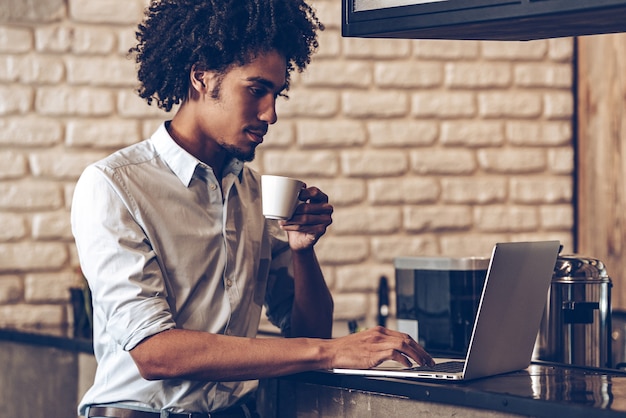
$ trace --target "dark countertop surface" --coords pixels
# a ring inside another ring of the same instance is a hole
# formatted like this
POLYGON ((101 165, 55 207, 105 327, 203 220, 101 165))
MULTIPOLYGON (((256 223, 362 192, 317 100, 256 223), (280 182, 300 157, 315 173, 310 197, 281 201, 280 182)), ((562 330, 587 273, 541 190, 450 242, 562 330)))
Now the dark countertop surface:
POLYGON ((376 378, 334 374, 330 372, 307 372, 286 377, 286 379, 352 390, 358 390, 408 398, 414 400, 469 407, 540 417, 626 417, 626 373, 619 370, 570 367, 561 364, 533 363, 529 368, 518 372, 460 383, 394 378, 376 378))
MULTIPOLYGON (((376 378, 335 374, 323 371, 301 373, 280 378, 350 390, 357 390, 407 398, 414 400, 485 409, 541 417, 626 417, 626 374, 623 370, 587 368, 540 362, 535 362, 527 369, 513 373, 465 382, 436 382, 425 380, 390 378, 376 378)), ((51 347, 78 352, 94 354, 91 339, 84 337, 74 337, 72 329, 58 328, 0 328, 0 340, 51 347)))

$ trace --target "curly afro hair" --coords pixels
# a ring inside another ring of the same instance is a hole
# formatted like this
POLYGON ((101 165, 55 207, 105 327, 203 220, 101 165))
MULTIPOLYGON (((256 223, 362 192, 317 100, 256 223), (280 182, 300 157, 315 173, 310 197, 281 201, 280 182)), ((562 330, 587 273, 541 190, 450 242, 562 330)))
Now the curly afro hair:
POLYGON ((275 50, 284 55, 287 61, 287 71, 286 78, 288 87, 290 73, 295 69, 302 71, 310 61, 311 55, 318 48, 317 31, 324 29, 311 7, 302 0, 154 0, 146 11, 145 16, 136 33, 138 44, 129 50, 138 64, 139 95, 150 104, 155 100, 159 108, 169 111, 187 97, 189 86, 189 74, 193 66, 206 70, 223 72, 233 65, 245 65, 258 54, 275 50))

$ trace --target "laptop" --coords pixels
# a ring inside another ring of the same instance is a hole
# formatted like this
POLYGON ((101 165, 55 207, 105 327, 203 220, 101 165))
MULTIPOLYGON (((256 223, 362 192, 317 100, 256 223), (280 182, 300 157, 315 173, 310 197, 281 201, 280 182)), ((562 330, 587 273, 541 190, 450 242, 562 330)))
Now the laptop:
POLYGON ((537 242, 519 242, 497 243, 493 249, 468 349, 465 360, 443 359, 435 358, 436 366, 432 367, 423 366, 405 367, 396 362, 385 362, 376 368, 368 369, 333 369, 332 373, 380 377, 394 377, 424 379, 455 380, 467 380, 496 375, 526 369, 530 364, 532 353, 546 301, 548 292, 560 247, 559 241, 539 241, 537 242), (394 363, 399 366, 388 365, 394 363))

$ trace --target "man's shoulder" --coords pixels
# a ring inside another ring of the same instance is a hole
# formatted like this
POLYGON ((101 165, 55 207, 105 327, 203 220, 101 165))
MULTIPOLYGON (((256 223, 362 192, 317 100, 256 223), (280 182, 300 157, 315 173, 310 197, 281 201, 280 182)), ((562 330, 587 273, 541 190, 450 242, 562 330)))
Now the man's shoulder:
POLYGON ((147 139, 116 151, 104 158, 96 162, 95 165, 100 167, 114 170, 126 166, 140 164, 154 159, 157 153, 151 139, 147 139))

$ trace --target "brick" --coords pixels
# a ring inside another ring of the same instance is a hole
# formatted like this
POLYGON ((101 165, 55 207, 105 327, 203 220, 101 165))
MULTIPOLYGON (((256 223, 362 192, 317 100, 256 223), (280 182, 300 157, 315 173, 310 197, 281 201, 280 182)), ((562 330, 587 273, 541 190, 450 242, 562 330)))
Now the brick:
POLYGON ((25 210, 56 209, 62 207, 63 201, 61 191, 57 184, 50 182, 6 182, 0 184, 0 209, 8 209, 25 210))
POLYGON ((25 155, 12 151, 0 151, 0 180, 15 178, 18 178, 25 175, 28 171, 25 155))
POLYGON ((34 41, 33 38, 33 34, 31 30, 27 28, 17 27, 12 27, 0 26, 0 53, 24 53, 28 52, 32 49, 34 41))
POLYGON ((400 209, 393 207, 379 207, 357 206, 355 207, 346 207, 336 209, 333 214, 333 232, 339 235, 361 234, 365 235, 382 234, 387 234, 397 232, 400 228, 402 224, 402 219, 400 209))
POLYGON ((407 114, 409 109, 409 102, 407 94, 403 91, 378 91, 374 94, 370 91, 366 92, 354 91, 347 91, 342 94, 342 110, 345 115, 349 117, 366 118, 383 118, 403 116, 407 114))
POLYGON ((66 245, 58 243, 18 243, 12 244, 4 243, 0 243, 0 271, 21 271, 32 270, 55 269, 63 267, 68 257, 66 245))
POLYGON ((511 198, 514 203, 530 204, 565 203, 571 203, 573 195, 573 180, 570 176, 556 177, 539 177, 511 178, 511 198))
POLYGON ((49 326, 56 327, 60 324, 65 323, 65 306, 61 305, 53 305, 49 304, 43 305, 39 305, 20 303, 21 304, 0 306, 0 327, 45 327, 49 326))
POLYGON ((473 151, 462 149, 429 149, 427 150, 414 150, 410 152, 411 166, 411 171, 420 174, 434 174, 451 175, 470 174, 475 171, 477 165, 473 151))
POLYGON ((135 46, 137 43, 135 32, 135 26, 131 27, 126 27, 118 29, 115 37, 117 45, 117 52, 119 55, 126 56, 128 53, 130 48, 135 46))
POLYGON ((54 86, 38 88, 35 101, 37 112, 43 115, 59 116, 68 115, 86 115, 95 116, 93 115, 106 116, 112 114, 115 109, 114 94, 109 90, 101 88, 81 87, 54 86))
POLYGON ((30 117, 14 117, 7 119, 0 118, 0 145, 31 146, 48 146, 56 144, 62 140, 63 128, 62 124, 59 120, 47 119, 28 116, 30 117))
POLYGON ((35 22, 39 23, 57 21, 66 15, 66 6, 64 0, 29 1, 19 0, 3 0, 3 9, 0 15, 0 20, 5 19, 9 22, 35 22))
POLYGON ((364 177, 368 178, 386 176, 394 176, 406 173, 409 167, 408 159, 405 152, 388 150, 372 151, 367 150, 365 151, 346 151, 341 154, 342 170, 348 177, 364 177))
MULTIPOLYGON (((262 149, 271 148, 284 148, 294 143, 296 136, 295 132, 296 130, 296 122, 292 120, 287 120, 283 119, 278 121, 275 125, 270 126, 267 134, 264 138, 262 147, 257 149, 260 155, 262 149)), ((153 128, 150 132, 154 132, 153 128)))
POLYGON ((372 258, 378 262, 392 263, 396 257, 409 256, 430 256, 437 255, 439 251, 436 238, 429 236, 412 236, 408 237, 395 235, 396 236, 378 236, 372 238, 372 258))
POLYGON ((368 295, 361 293, 341 293, 333 296, 334 302, 333 318, 335 321, 348 320, 359 320, 365 318, 368 313, 369 300, 368 295))
POLYGON ((291 117, 299 116, 306 117, 331 117, 339 112, 339 93, 335 91, 313 91, 300 90, 296 91, 289 91, 289 100, 279 99, 276 103, 276 109, 279 119, 286 116, 291 117))
POLYGON ((71 57, 66 59, 67 71, 67 80, 69 84, 78 85, 106 86, 113 87, 134 87, 137 83, 136 71, 134 62, 124 57, 111 56, 99 57, 90 56, 88 57, 71 57))
POLYGON ((0 241, 5 242, 12 241, 16 241, 27 236, 28 231, 24 217, 18 214, 6 213, 0 212, 0 225, 3 225, 0 229, 0 241))
POLYGON ((37 27, 35 31, 35 47, 38 52, 50 52, 52 53, 65 52, 69 51, 72 42, 73 30, 72 28, 58 24, 49 26, 37 27))
POLYGON ((54 179, 77 180, 80 175, 86 166, 105 157, 109 153, 103 152, 91 152, 71 153, 69 152, 59 153, 55 151, 50 152, 34 153, 30 155, 30 164, 33 174, 37 177, 49 179, 54 179))
POLYGON ((566 92, 554 92, 546 93, 544 97, 544 115, 549 119, 568 119, 572 117, 574 113, 574 98, 571 90, 566 92))
POLYGON ((68 211, 62 211, 58 212, 48 212, 34 215, 32 221, 32 237, 37 240, 52 240, 71 241, 73 238, 70 223, 70 215, 68 211))
POLYGON ((392 120, 394 121, 382 120, 384 121, 373 121, 367 122, 367 128, 370 144, 377 147, 408 147, 432 145, 436 141, 438 134, 438 122, 432 121, 392 120))
POLYGON ((548 43, 549 47, 548 56, 551 60, 558 61, 567 62, 571 62, 574 56, 574 38, 570 37, 565 38, 558 38, 548 39, 548 43))
POLYGON ((23 58, 18 56, 8 55, 0 55, 0 82, 4 82, 9 83, 18 81, 20 77, 23 58))
MULTIPOLYGON (((63 186, 63 192, 62 192, 64 199, 65 203, 64 208, 69 211, 71 209, 71 205, 75 187, 76 183, 74 182, 68 182, 70 183, 65 183, 63 186)), ((76 262, 78 263, 74 263, 74 265, 78 265, 80 263, 76 262)))
POLYGON ((24 83, 36 85, 43 85, 58 84, 64 81, 65 75, 65 66, 62 59, 57 56, 47 55, 49 56, 37 55, 21 61, 20 70, 20 81, 24 83))
MULTIPOLYGON (((308 186, 313 186, 317 187, 329 197, 329 202, 337 208, 337 207, 350 205, 365 201, 367 191, 366 190, 366 181, 362 179, 347 179, 343 178, 325 179, 314 179, 306 182, 308 186)), ((334 229, 334 225, 330 227, 334 229)))
POLYGON ((542 146, 557 146, 570 144, 572 140, 572 127, 570 123, 565 121, 508 121, 505 126, 506 137, 508 142, 515 145, 542 146))
MULTIPOLYGON (((106 27, 94 26, 78 26, 73 29, 73 35, 71 45, 71 51, 75 54, 79 55, 86 54, 93 54, 106 55, 116 51, 117 41, 117 33, 106 27)), ((134 39, 134 31, 128 29, 128 31, 134 39)), ((130 46, 124 50, 124 54, 129 50, 130 46)))
POLYGON ((449 231, 468 230, 472 225, 472 213, 470 207, 464 206, 410 206, 404 208, 404 226, 407 231, 412 232, 437 231, 449 231))
POLYGON ((363 38, 342 38, 343 45, 342 49, 345 57, 350 58, 373 58, 380 59, 403 58, 409 56, 411 49, 411 44, 409 40, 401 39, 395 39, 391 40, 385 39, 363 38))
POLYGON ((95 148, 120 148, 137 142, 141 140, 140 129, 139 122, 132 120, 113 119, 109 118, 105 120, 99 119, 78 119, 70 121, 67 124, 65 144, 69 146, 82 147, 88 146, 95 148))
POLYGON ((443 67, 442 63, 430 62, 395 61, 391 62, 381 61, 383 62, 375 62, 374 75, 375 84, 380 87, 413 88, 427 88, 439 86, 443 83, 443 67))
POLYGON ((411 99, 411 115, 422 118, 427 117, 449 118, 450 117, 472 117, 476 112, 475 97, 473 93, 468 92, 428 91, 430 92, 421 92, 412 94, 411 99))
POLYGON ((427 59, 455 60, 468 59, 472 59, 478 57, 480 49, 480 42, 476 41, 444 40, 413 40, 413 52, 416 57, 427 59))
POLYGON ((515 66, 514 70, 515 84, 519 86, 528 87, 563 88, 571 88, 573 81, 573 73, 571 64, 556 64, 534 63, 520 63, 515 66))
POLYGON ((557 231, 535 232, 537 231, 530 232, 510 234, 510 241, 525 241, 548 240, 558 240, 563 247, 562 254, 570 254, 574 253, 573 241, 572 237, 573 237, 571 229, 567 231, 557 231))
POLYGON ((508 188, 506 179, 499 177, 478 177, 474 178, 444 178, 441 180, 442 188, 442 202, 456 204, 462 203, 465 204, 486 204, 502 202, 506 201, 508 188))
POLYGON ((479 257, 490 258, 494 244, 498 242, 510 241, 512 240, 509 234, 501 233, 462 233, 443 236, 440 239, 441 248, 445 249, 445 255, 455 257, 479 257))
POLYGON ((334 87, 345 88, 349 87, 362 88, 368 88, 372 82, 372 64, 365 61, 348 61, 326 60, 314 60, 303 74, 302 79, 304 85, 312 87, 334 87))
POLYGON ((534 40, 525 42, 511 41, 483 41, 481 44, 482 56, 487 59, 492 60, 508 60, 512 61, 525 60, 540 60, 546 56, 548 48, 548 42, 545 40, 534 40))
POLYGON ((310 3, 314 10, 319 20, 328 28, 341 28, 341 3, 334 1, 321 1, 317 0, 310 3))
POLYGON ((545 171, 547 167, 546 153, 541 149, 500 148, 502 149, 487 149, 479 150, 477 155, 480 167, 486 172, 493 173, 513 174, 520 173, 532 173, 545 171))
POLYGON ((15 275, 0 275, 0 304, 14 303, 22 300, 24 292, 24 287, 23 280, 19 276, 15 275))
POLYGON ((561 147, 563 148, 552 149, 548 150, 548 167, 550 171, 555 174, 573 174, 575 170, 575 161, 574 150, 570 147, 561 147))
POLYGON ((315 54, 315 60, 319 60, 325 58, 332 58, 340 56, 342 46, 341 42, 342 38, 339 30, 327 28, 324 32, 318 33, 318 37, 319 47, 315 54))
POLYGON ((32 303, 53 302, 70 302, 70 293, 69 289, 73 287, 81 287, 82 283, 79 276, 72 272, 64 272, 60 273, 39 273, 27 275, 25 279, 25 300, 32 303))
POLYGON ((362 262, 368 258, 369 254, 369 244, 368 239, 360 237, 345 237, 327 236, 316 245, 316 254, 321 263, 325 265, 336 265, 356 263, 362 262))
POLYGON ((312 176, 329 177, 337 174, 339 169, 339 163, 337 155, 333 152, 325 151, 282 151, 266 150, 263 156, 263 163, 264 171, 268 174, 274 174, 301 177, 312 176))
POLYGON ((494 118, 504 118, 509 117, 526 118, 537 117, 541 115, 542 111, 542 95, 532 92, 517 91, 513 92, 502 92, 478 93, 478 103, 480 116, 494 118))
POLYGON ((18 85, 15 84, 10 86, 0 85, 0 115, 23 114, 28 112, 32 107, 34 93, 32 88, 28 86, 18 85))
POLYGON ((493 232, 507 232, 532 231, 537 229, 539 225, 539 220, 536 207, 510 206, 484 206, 475 208, 476 226, 480 231, 493 232))
POLYGON ((321 123, 317 121, 306 120, 297 122, 297 144, 303 148, 332 147, 347 147, 364 144, 366 140, 365 128, 361 122, 345 120, 331 120, 321 123))
POLYGON ((339 267, 337 269, 337 276, 335 289, 340 292, 363 291, 376 291, 378 287, 381 276, 387 277, 390 288, 393 288, 395 273, 393 266, 387 263, 379 264, 371 264, 363 264, 339 267))
POLYGON ((443 121, 441 124, 441 129, 440 140, 443 145, 475 147, 490 146, 500 146, 504 141, 504 123, 500 121, 494 121, 481 120, 477 121, 443 121))
POLYGON ((175 108, 169 114, 163 110, 158 108, 155 101, 150 106, 131 89, 124 89, 117 94, 117 115, 125 118, 137 118, 152 117, 162 119, 171 119, 173 114, 174 114, 175 108))
POLYGON ((388 178, 372 179, 368 181, 368 201, 373 204, 415 204, 432 203, 436 201, 440 194, 440 188, 436 180, 422 177, 414 178, 411 177, 407 178, 388 178))
POLYGON ((540 221, 542 228, 546 230, 570 230, 574 225, 574 208, 570 205, 547 205, 539 207, 540 221))
POLYGON ((510 63, 493 63, 471 62, 452 62, 445 65, 445 85, 454 88, 484 88, 505 87, 511 84, 512 78, 512 71, 510 63))
MULTIPOLYGON (((163 123, 164 119, 162 118, 155 119, 140 119, 141 131, 141 139, 149 138, 157 129, 163 123)), ((270 127, 270 133, 273 129, 273 127, 270 127)), ((264 145, 263 148, 267 147, 269 145, 264 145)), ((167 118, 171 120, 171 117, 167 118)), ((168 116, 163 116, 166 117, 168 116)))
POLYGON ((74 20, 79 22, 98 23, 108 23, 113 25, 126 24, 135 24, 141 20, 145 3, 143 0, 69 0, 69 5, 70 17, 74 20))

